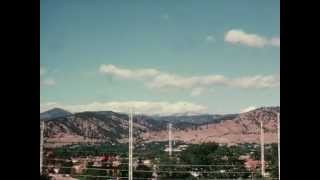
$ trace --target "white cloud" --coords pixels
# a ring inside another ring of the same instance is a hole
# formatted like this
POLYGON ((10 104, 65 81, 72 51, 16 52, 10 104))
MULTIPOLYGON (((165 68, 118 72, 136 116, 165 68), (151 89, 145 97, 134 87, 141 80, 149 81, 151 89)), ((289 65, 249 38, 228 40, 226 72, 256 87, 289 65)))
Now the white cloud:
POLYGON ((42 66, 40 66, 40 76, 42 76, 46 73, 46 69, 42 66))
POLYGON ((251 47, 259 47, 259 48, 267 46, 274 46, 279 47, 280 45, 280 38, 276 37, 270 39, 270 40, 265 37, 255 34, 253 34, 247 33, 242 30, 238 29, 232 29, 227 32, 225 36, 225 41, 232 44, 242 44, 251 47))
POLYGON ((40 67, 40 87, 45 86, 52 86, 56 84, 55 80, 52 78, 43 77, 47 74, 47 69, 45 67, 41 66, 40 67))
POLYGON ((122 68, 117 67, 113 65, 101 65, 100 68, 100 73, 104 74, 113 75, 113 76, 125 79, 143 79, 150 78, 154 77, 160 73, 158 70, 154 69, 141 69, 133 70, 122 68))
POLYGON ((274 46, 280 47, 280 38, 274 37, 276 38, 273 38, 270 40, 270 44, 274 46))
POLYGON ((168 74, 164 73, 163 74, 156 76, 148 85, 149 87, 154 88, 171 88, 190 89, 200 87, 215 85, 221 85, 225 84, 227 80, 224 76, 220 75, 197 76, 185 77, 184 77, 172 74, 168 74))
POLYGON ((243 113, 251 111, 256 109, 258 108, 254 106, 250 106, 246 108, 245 108, 240 111, 240 113, 243 113))
POLYGON ((204 88, 196 88, 192 89, 192 90, 190 95, 193 96, 198 96, 202 94, 205 90, 204 88))
POLYGON ((59 104, 55 102, 49 102, 47 103, 40 103, 40 113, 43 112, 47 111, 53 108, 60 107, 61 107, 60 104, 59 104))
POLYGON ((204 76, 192 76, 186 77, 159 71, 160 70, 154 69, 138 69, 134 70, 122 68, 117 67, 113 65, 101 65, 100 70, 101 73, 107 75, 124 79, 138 80, 144 82, 145 85, 151 89, 168 89, 172 88, 179 89, 190 90, 192 96, 201 94, 207 89, 214 86, 222 86, 244 88, 268 88, 275 87, 280 85, 280 75, 266 75, 268 76, 259 75, 243 77, 232 78, 228 78, 222 75, 217 75, 213 74, 204 76))
POLYGON ((208 35, 205 40, 207 40, 205 41, 210 43, 211 42, 215 42, 215 40, 214 36, 210 35, 208 35))
POLYGON ((269 76, 255 75, 257 76, 247 77, 242 77, 233 79, 228 82, 230 86, 232 86, 244 88, 267 88, 276 87, 280 85, 280 76, 278 75, 267 75, 269 76))
POLYGON ((166 20, 170 19, 169 18, 169 15, 166 13, 162 15, 162 18, 166 20))
POLYGON ((114 101, 112 102, 95 102, 87 104, 79 105, 63 105, 55 102, 40 104, 40 112, 43 112, 53 108, 58 107, 67 110, 71 112, 96 111, 106 111, 111 110, 117 112, 128 112, 130 108, 133 108, 134 112, 140 114, 156 115, 154 114, 162 115, 166 115, 182 113, 207 113, 207 107, 202 105, 196 104, 189 102, 182 101, 178 102, 161 102, 139 101, 114 101))
POLYGON ((48 86, 52 86, 56 84, 55 80, 51 78, 47 78, 47 79, 42 80, 44 81, 40 81, 40 84, 48 86))

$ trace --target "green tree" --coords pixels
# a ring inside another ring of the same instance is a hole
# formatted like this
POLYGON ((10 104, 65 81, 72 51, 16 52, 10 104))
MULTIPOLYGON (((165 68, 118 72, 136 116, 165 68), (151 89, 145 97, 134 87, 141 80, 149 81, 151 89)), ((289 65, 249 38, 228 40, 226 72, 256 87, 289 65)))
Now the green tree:
POLYGON ((40 180, 51 180, 52 178, 46 174, 42 174, 41 176, 40 174, 40 180))
POLYGON ((270 149, 269 147, 266 151, 266 156, 265 158, 268 163, 267 170, 270 174, 272 178, 278 178, 278 145, 276 144, 271 144, 270 149))
MULTIPOLYGON (((208 144, 193 145, 189 146, 186 151, 182 152, 181 157, 184 163, 188 164, 205 165, 212 165, 210 166, 202 166, 196 169, 201 173, 199 177, 210 178, 247 178, 251 173, 245 168, 243 160, 239 160, 239 158, 241 151, 238 146, 226 147, 228 146, 220 146, 215 143, 206 143, 208 144)), ((185 168, 183 169, 190 171, 195 169, 185 168)))
POLYGON ((138 178, 151 178, 152 176, 152 169, 142 164, 140 165, 138 165, 136 169, 133 172, 133 177, 138 178))

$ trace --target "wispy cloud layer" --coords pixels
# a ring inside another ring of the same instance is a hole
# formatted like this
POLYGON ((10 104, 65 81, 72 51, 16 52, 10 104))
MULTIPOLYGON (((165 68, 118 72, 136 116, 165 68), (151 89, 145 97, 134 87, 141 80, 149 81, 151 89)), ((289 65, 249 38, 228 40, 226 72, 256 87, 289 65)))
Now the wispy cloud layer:
POLYGON ((169 18, 169 14, 165 13, 164 14, 163 13, 161 17, 165 20, 168 20, 169 18))
POLYGON ((44 77, 47 73, 47 69, 45 67, 41 66, 40 67, 40 87, 45 86, 52 86, 56 84, 55 80, 52 78, 44 77))
POLYGON ((215 40, 214 36, 210 35, 208 35, 207 37, 206 35, 205 41, 209 43, 215 42, 215 40))
POLYGON ((278 37, 274 37, 270 39, 267 38, 256 34, 251 34, 239 29, 232 29, 227 32, 225 36, 225 41, 232 44, 240 44, 245 45, 251 47, 259 47, 259 48, 267 46, 271 46, 280 47, 280 38, 278 37))
POLYGON ((202 94, 205 90, 206 89, 199 87, 201 88, 195 88, 192 90, 190 95, 193 96, 198 96, 202 94))
POLYGON ((250 106, 248 107, 241 110, 240 109, 240 113, 243 113, 251 111, 256 109, 258 108, 254 106, 250 106))
POLYGON ((42 66, 40 66, 40 76, 42 76, 46 73, 46 69, 42 66))
POLYGON ((110 64, 108 65, 101 65, 100 68, 100 72, 104 74, 108 74, 124 79, 134 79, 139 80, 152 78, 157 76, 161 74, 161 72, 155 69, 137 69, 133 70, 129 69, 116 67, 115 65, 110 64))
POLYGON ((159 102, 143 101, 113 101, 111 102, 95 102, 87 104, 77 105, 65 105, 57 103, 52 102, 48 103, 40 104, 40 113, 51 109, 57 107, 73 112, 94 111, 107 111, 111 110, 117 112, 123 112, 127 113, 131 107, 135 113, 151 115, 166 115, 184 113, 207 113, 207 107, 202 105, 196 104, 189 102, 182 101, 176 102, 167 102, 163 101, 159 102))
POLYGON ((199 95, 207 89, 214 86, 222 86, 244 88, 270 88, 275 87, 280 85, 280 75, 269 75, 265 76, 261 75, 250 76, 233 78, 229 78, 222 75, 216 75, 214 74, 202 76, 191 76, 187 77, 174 74, 167 73, 156 69, 129 69, 117 67, 109 64, 110 65, 100 65, 100 73, 110 76, 116 77, 122 79, 138 80, 144 82, 146 86, 152 89, 162 89, 160 88, 169 89, 171 88, 178 89, 190 90, 193 97, 199 95))

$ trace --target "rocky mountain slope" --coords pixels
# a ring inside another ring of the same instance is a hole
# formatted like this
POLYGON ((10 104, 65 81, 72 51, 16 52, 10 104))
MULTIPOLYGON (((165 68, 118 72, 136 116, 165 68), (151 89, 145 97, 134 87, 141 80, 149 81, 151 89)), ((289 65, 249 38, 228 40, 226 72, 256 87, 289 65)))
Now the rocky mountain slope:
MULTIPOLYGON (((265 108, 261 108, 248 112, 237 115, 234 119, 226 119, 217 123, 211 123, 190 128, 181 130, 177 127, 173 127, 173 136, 175 140, 180 141, 191 143, 214 142, 230 144, 245 143, 259 143, 260 139, 260 124, 261 120, 263 123, 265 142, 268 143, 272 143, 277 142, 277 112, 280 112, 280 107, 269 107, 265 108)), ((168 131, 161 131, 159 132, 150 132, 144 133, 143 137, 147 141, 158 141, 167 140, 168 136, 168 131)))
MULTIPOLYGON (((173 124, 173 135, 175 140, 179 140, 191 143, 197 143, 213 141, 221 143, 226 143, 230 144, 234 143, 255 142, 259 142, 260 124, 261 119, 264 123, 266 143, 276 142, 277 137, 276 133, 277 123, 275 112, 280 112, 280 107, 269 107, 267 108, 260 108, 246 113, 225 115, 189 115, 161 116, 151 117, 153 116, 138 115, 134 116, 134 136, 137 141, 166 141, 168 137, 167 126, 169 122, 173 124)), ((45 123, 45 136, 48 142, 59 142, 68 144, 69 142, 100 141, 113 143, 126 142, 128 135, 128 115, 110 111, 94 112, 85 112, 72 114, 60 109, 54 109, 47 112, 40 114, 40 118, 44 119, 45 123)))
MULTIPOLYGON (((58 141, 67 143, 70 142, 82 142, 90 140, 91 141, 100 141, 114 143, 120 142, 121 140, 125 140, 128 135, 128 116, 124 114, 115 113, 110 111, 106 111, 102 112, 87 112, 77 113, 63 117, 54 118, 48 119, 44 119, 45 123, 45 129, 44 134, 48 142, 49 141, 58 141)), ((135 135, 137 136, 145 131, 146 127, 136 123, 134 123, 135 135)))

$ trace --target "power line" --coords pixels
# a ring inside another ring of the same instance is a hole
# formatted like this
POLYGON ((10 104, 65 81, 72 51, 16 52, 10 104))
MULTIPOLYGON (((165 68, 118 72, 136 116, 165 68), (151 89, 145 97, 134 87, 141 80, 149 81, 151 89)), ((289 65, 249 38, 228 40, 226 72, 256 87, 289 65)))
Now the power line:
MULTIPOLYGON (((197 171, 205 174, 249 174, 249 173, 251 174, 252 172, 230 172, 214 171, 197 171)), ((164 173, 190 173, 194 171, 195 170, 185 171, 169 170, 163 171, 165 170, 160 170, 155 172, 164 173)), ((137 172, 153 172, 153 171, 137 170, 134 171, 137 172)))
MULTIPOLYGON (((91 167, 89 168, 84 168, 82 169, 91 170, 105 171, 110 170, 115 170, 114 168, 95 168, 91 167)), ((45 166, 44 167, 48 168, 52 168, 67 169, 74 169, 74 167, 62 166, 45 166)), ((129 170, 124 170, 118 169, 116 170, 122 171, 127 171, 129 170)))
MULTIPOLYGON (((233 171, 228 172, 220 171, 197 171, 206 174, 247 174, 251 173, 249 174, 253 173, 248 171, 231 172, 233 171)), ((173 170, 156 170, 156 172, 161 173, 190 173, 196 170, 185 171, 173 170)), ((93 170, 103 171, 112 170, 116 170, 126 172, 130 170, 115 169, 113 168, 95 168, 89 167, 91 168, 84 168, 82 169, 93 170)), ((75 167, 61 166, 45 166, 43 167, 49 168, 53 168, 68 169, 72 169, 75 167)), ((152 170, 134 170, 133 172, 151 173, 155 171, 152 170)))
POLYGON ((48 140, 50 141, 45 141, 45 143, 52 144, 66 144, 75 145, 90 144, 95 144, 93 145, 98 144, 107 144, 108 142, 100 140, 92 140, 76 141, 52 141, 48 140))
MULTIPOLYGON (((243 165, 227 164, 215 164, 211 165, 203 164, 157 164, 155 163, 156 166, 161 167, 188 167, 186 166, 195 167, 220 167, 243 167, 243 165)), ((57 158, 53 158, 51 159, 47 159, 47 161, 58 161, 71 162, 74 160, 66 159, 57 158)), ((85 159, 81 159, 78 161, 85 160, 92 162, 99 162, 99 160, 91 160, 85 159)), ((129 158, 120 158, 117 160, 127 159, 129 158)), ((121 164, 129 164, 127 163, 122 163, 121 161, 121 164)), ((259 166, 258 164, 257 166, 259 166)))
MULTIPOLYGON (((102 162, 98 160, 83 159, 77 160, 64 159, 54 158, 52 159, 45 159, 48 161, 54 161, 69 162, 80 161, 83 160, 81 161, 85 160, 83 161, 98 162, 102 162)), ((127 163, 120 163, 123 164, 129 164, 127 163)), ((129 158, 124 158, 126 160, 129 158)), ((120 160, 124 160, 122 159, 117 159, 120 160)), ((102 163, 104 163, 103 161, 102 163)))
MULTIPOLYGON (((243 165, 229 164, 162 164, 152 163, 159 167, 189 167, 187 166, 192 167, 243 167, 243 165)), ((48 158, 45 160, 50 161, 59 161, 70 162, 74 161, 74 160, 58 158, 48 158)), ((84 160, 92 162, 100 162, 99 160, 91 159, 78 159, 78 161, 84 160)), ((119 158, 116 160, 126 160, 129 158, 119 158)), ((121 164, 127 164, 129 163, 121 162, 121 164)), ((257 166, 260 166, 260 164, 257 164, 257 166)), ((137 161, 137 158, 136 159, 137 161)))
MULTIPOLYGON (((75 177, 89 177, 104 178, 116 178, 118 177, 108 176, 104 176, 90 175, 72 175, 75 177)), ((124 179, 129 177, 119 177, 117 178, 124 179)))
MULTIPOLYGON (((89 175, 71 175, 74 177, 89 177, 106 178, 113 178, 124 179, 128 179, 128 177, 121 177, 105 176, 89 175)), ((201 178, 201 180, 233 180, 229 178, 227 179, 220 179, 214 178, 216 179, 205 178, 201 178)), ((175 180, 185 180, 185 178, 162 178, 160 179, 175 180)), ((142 179, 151 180, 154 178, 144 178, 138 177, 140 178, 133 178, 136 179, 142 179)), ((268 180, 276 180, 279 178, 268 178, 268 180)), ((252 178, 248 178, 246 179, 242 178, 242 180, 252 180, 252 178)), ((257 180, 263 180, 262 178, 258 179, 260 178, 254 178, 257 180)))
MULTIPOLYGON (((108 151, 92 150, 86 150, 88 151, 82 150, 60 150, 64 152, 75 153, 90 153, 88 152, 92 153, 96 153, 94 151, 99 151, 101 152, 96 152, 99 154, 112 154, 125 155, 123 154, 127 155, 129 153, 120 153, 116 151, 108 151)), ((133 154, 139 155, 143 155, 143 153, 135 153, 133 154)))
MULTIPOLYGON (((123 179, 128 179, 128 177, 119 177, 103 176, 86 175, 72 175, 75 177, 104 177, 108 178, 123 179)), ((217 179, 218 178, 211 179, 213 178, 199 178, 202 180, 238 180, 235 178, 224 178, 226 179, 221 178, 217 179)), ((185 180, 185 178, 169 178, 161 176, 158 176, 163 180, 185 180)), ((152 176, 151 178, 146 178, 136 177, 132 178, 135 180, 136 178, 137 180, 140 179, 144 180, 145 179, 149 180, 153 180, 156 178, 152 176)), ((252 180, 252 178, 240 178, 243 180, 252 180)), ((279 178, 268 178, 268 180, 276 180, 279 178)), ((255 178, 255 180, 266 180, 263 178, 264 179, 260 178, 255 178)))
POLYGON ((242 165, 231 165, 233 164, 229 165, 223 165, 225 164, 216 165, 204 165, 190 164, 155 164, 158 166, 205 166, 203 167, 212 166, 244 166, 242 165))
MULTIPOLYGON (((113 178, 124 179, 128 179, 128 177, 120 177, 106 176, 102 176, 88 175, 72 175, 75 177, 90 177, 105 178, 113 178)), ((148 180, 152 180, 154 178, 147 178, 135 177, 132 179, 139 179, 144 180, 144 179, 148 180)), ((172 180, 174 179, 169 179, 172 180)))

